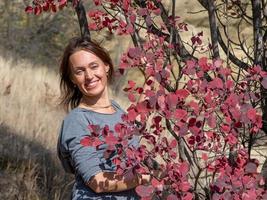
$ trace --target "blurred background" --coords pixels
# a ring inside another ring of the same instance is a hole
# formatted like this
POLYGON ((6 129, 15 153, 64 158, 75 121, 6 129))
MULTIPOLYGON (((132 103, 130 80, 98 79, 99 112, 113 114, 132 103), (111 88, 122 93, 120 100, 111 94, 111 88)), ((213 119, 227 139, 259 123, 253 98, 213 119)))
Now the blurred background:
MULTIPOLYGON (((58 131, 62 120, 66 114, 58 105, 59 101, 59 85, 58 68, 64 47, 69 39, 80 34, 77 18, 72 6, 56 13, 44 13, 38 16, 28 15, 24 11, 28 1, 22 0, 0 0, 0 7, 0 130, 0 199, 38 199, 42 200, 67 199, 73 183, 73 177, 64 173, 56 156, 56 147, 58 131)), ((196 33, 200 30, 208 31, 208 24, 207 15, 202 13, 191 14, 187 12, 200 10, 200 5, 194 1, 179 0, 177 4, 177 15, 181 17, 184 22, 188 23, 190 30, 196 33)), ((107 31, 97 32, 92 32, 92 38, 101 43, 110 53, 116 66, 118 65, 120 56, 131 44, 131 39, 124 37, 113 36, 107 31)), ((138 71, 128 71, 124 77, 118 77, 110 89, 111 96, 121 104, 124 109, 129 103, 122 90, 128 79, 132 79, 141 84, 143 80, 138 78, 138 71)), ((85 1, 87 9, 93 8, 89 1, 85 1)), ((183 36, 189 39, 192 35, 190 31, 183 36)))

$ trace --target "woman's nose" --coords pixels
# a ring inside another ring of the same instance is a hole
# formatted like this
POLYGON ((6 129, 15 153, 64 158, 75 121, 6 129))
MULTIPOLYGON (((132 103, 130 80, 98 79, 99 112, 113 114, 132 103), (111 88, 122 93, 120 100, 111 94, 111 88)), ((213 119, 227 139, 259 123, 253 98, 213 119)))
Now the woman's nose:
POLYGON ((90 70, 86 70, 85 73, 85 77, 88 79, 92 79, 93 77, 93 75, 91 71, 90 70))

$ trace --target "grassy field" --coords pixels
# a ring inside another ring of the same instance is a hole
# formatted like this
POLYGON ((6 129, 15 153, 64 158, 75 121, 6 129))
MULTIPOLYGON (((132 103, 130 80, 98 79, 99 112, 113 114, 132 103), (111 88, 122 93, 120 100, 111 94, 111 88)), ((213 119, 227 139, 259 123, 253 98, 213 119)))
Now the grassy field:
POLYGON ((11 60, 0 57, 0 78, 1 82, 0 87, 0 134, 1 138, 0 149, 0 199, 65 199, 67 193, 62 190, 69 190, 71 182, 71 177, 65 175, 56 157, 56 148, 58 129, 61 122, 65 114, 61 108, 57 105, 59 93, 58 82, 58 78, 55 72, 49 71, 46 67, 38 66, 32 66, 31 63, 25 62, 16 63, 11 60))

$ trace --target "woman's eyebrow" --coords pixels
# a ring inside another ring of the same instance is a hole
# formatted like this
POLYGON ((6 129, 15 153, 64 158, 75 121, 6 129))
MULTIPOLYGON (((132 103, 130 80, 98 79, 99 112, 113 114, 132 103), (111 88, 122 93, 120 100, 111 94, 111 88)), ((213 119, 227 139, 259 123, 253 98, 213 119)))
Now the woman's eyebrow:
POLYGON ((85 67, 83 66, 73 66, 74 71, 75 70, 79 69, 83 69, 85 67))
POLYGON ((97 64, 97 61, 93 61, 88 64, 90 65, 97 64))

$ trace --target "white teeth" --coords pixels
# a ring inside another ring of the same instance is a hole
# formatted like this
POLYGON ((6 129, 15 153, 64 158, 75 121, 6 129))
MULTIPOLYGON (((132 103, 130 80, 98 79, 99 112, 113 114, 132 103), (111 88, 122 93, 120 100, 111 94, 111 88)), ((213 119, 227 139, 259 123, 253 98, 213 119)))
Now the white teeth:
POLYGON ((96 81, 95 81, 88 83, 85 84, 86 87, 93 87, 97 84, 98 80, 96 81))

